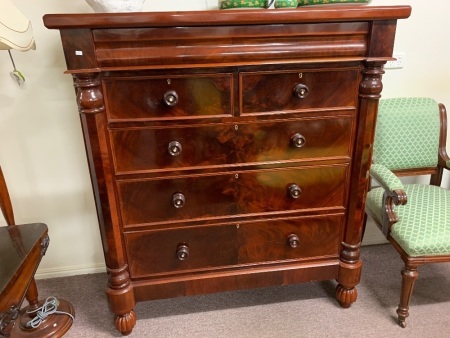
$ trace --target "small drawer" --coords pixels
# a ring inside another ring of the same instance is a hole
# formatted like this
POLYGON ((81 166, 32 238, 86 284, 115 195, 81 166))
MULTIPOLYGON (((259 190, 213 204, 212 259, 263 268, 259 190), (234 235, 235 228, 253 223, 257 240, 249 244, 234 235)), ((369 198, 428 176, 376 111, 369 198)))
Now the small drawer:
POLYGON ((240 73, 240 98, 241 114, 263 113, 276 111, 293 112, 305 109, 335 108, 338 107, 357 107, 357 94, 359 72, 356 70, 324 70, 322 71, 317 71, 246 73, 240 73))
POLYGON ((354 126, 355 120, 353 116, 342 116, 338 116, 317 118, 307 118, 295 120, 291 120, 287 122, 263 122, 239 126, 239 135, 240 141, 237 145, 238 162, 243 163, 256 163, 276 161, 281 161, 304 160, 344 157, 350 158, 352 150, 352 141, 354 133, 354 126))
POLYGON ((208 175, 169 179, 165 179, 118 181, 118 188, 121 214, 124 227, 134 226, 162 222, 169 222, 198 219, 206 219, 221 218, 231 215, 278 212, 309 209, 338 208, 344 208, 346 192, 346 178, 348 174, 348 164, 341 165, 262 170, 230 174, 208 175))
POLYGON ((112 120, 143 119, 160 119, 179 118, 197 116, 227 116, 231 114, 232 100, 231 91, 232 77, 229 73, 220 75, 207 75, 137 78, 104 78, 103 83, 108 119, 112 120))
POLYGON ((129 258, 129 265, 131 277, 143 277, 147 275, 169 272, 204 269, 237 264, 238 259, 237 238, 237 229, 235 225, 229 225, 227 226, 217 226, 156 231, 134 232, 125 234, 125 239, 127 254, 129 258))
POLYGON ((255 222, 255 223, 240 224, 239 229, 239 264, 286 260, 332 256, 337 257, 339 253, 343 220, 343 215, 327 215, 283 220, 255 222))
POLYGON ((254 171, 239 173, 237 180, 237 196, 238 214, 268 213, 299 210, 333 208, 345 208, 349 164, 340 164, 342 165, 318 166, 254 171))
POLYGON ((117 183, 123 224, 125 227, 151 223, 180 221, 189 219, 222 217, 236 214, 236 179, 234 174, 225 174, 223 175, 199 176, 191 176, 183 178, 121 181, 117 183))
POLYGON ((158 169, 221 165, 232 164, 236 162, 235 147, 236 130, 230 125, 212 125, 207 127, 181 127, 167 129, 153 128, 115 129, 110 131, 116 172, 126 172, 158 169))

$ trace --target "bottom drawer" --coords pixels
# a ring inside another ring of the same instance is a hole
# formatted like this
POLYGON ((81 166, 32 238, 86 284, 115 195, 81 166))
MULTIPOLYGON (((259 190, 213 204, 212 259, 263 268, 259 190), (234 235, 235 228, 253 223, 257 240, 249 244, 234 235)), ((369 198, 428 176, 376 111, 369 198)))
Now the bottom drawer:
POLYGON ((228 267, 246 264, 326 257, 338 257, 343 219, 343 215, 326 215, 277 220, 270 220, 223 225, 194 227, 190 228, 132 232, 125 234, 125 240, 131 277, 136 278, 154 274, 161 274, 173 272, 185 272, 195 270, 205 270, 221 267, 228 267))

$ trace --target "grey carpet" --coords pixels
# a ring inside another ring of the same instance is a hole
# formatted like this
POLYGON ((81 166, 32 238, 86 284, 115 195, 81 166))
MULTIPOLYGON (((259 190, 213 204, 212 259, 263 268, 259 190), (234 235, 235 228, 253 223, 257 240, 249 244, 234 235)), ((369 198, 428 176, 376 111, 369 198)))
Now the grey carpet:
MULTIPOLYGON (((363 270, 362 279, 358 289, 358 300, 348 309, 340 308, 334 297, 335 281, 329 281, 189 297, 178 298, 138 303, 135 309, 138 320, 131 337, 274 337, 450 337, 450 263, 429 265, 419 268, 419 277, 415 287, 406 328, 402 329, 396 323, 395 311, 398 303, 401 279, 400 273, 403 263, 394 249, 388 244, 368 246, 362 247, 363 270)), ((45 298, 51 295, 69 300, 75 306, 76 316, 74 324, 65 337, 122 337, 113 327, 113 318, 108 309, 104 292, 106 281, 106 274, 93 274, 43 280, 37 280, 40 298, 45 298)))

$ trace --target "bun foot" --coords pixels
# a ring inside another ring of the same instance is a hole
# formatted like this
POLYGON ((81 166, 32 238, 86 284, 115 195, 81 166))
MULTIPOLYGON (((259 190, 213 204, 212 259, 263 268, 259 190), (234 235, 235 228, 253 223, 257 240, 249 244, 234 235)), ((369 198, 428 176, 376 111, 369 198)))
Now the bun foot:
POLYGON ((115 320, 115 326, 117 330, 121 332, 121 334, 125 336, 131 334, 132 331, 136 323, 136 315, 134 311, 133 310, 128 313, 124 315, 116 315, 115 320))
POLYGON ((338 284, 336 288, 336 298, 338 301, 341 307, 346 308, 350 308, 351 304, 355 302, 357 298, 357 289, 354 287, 350 289, 348 289, 344 288, 341 284, 338 284))

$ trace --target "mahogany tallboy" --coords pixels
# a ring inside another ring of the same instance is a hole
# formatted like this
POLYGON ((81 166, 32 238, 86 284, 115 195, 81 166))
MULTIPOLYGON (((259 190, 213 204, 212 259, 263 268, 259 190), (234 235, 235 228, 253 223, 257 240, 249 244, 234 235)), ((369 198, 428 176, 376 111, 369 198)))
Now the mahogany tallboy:
POLYGON ((115 315, 115 327, 125 335, 131 332, 136 322, 134 307, 137 301, 332 279, 337 279, 336 298, 343 307, 348 307, 356 300, 361 271, 360 249, 376 116, 382 85, 383 64, 392 58, 397 19, 407 18, 412 10, 409 6, 317 6, 297 9, 98 14, 50 14, 44 16, 45 27, 59 29, 69 74, 73 77, 89 163, 108 275, 107 297, 110 309, 115 315))

